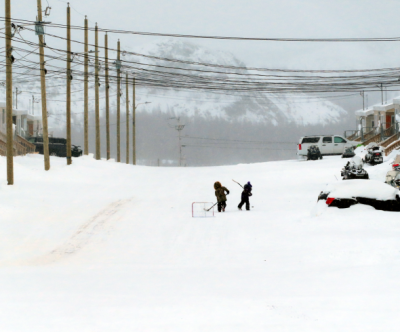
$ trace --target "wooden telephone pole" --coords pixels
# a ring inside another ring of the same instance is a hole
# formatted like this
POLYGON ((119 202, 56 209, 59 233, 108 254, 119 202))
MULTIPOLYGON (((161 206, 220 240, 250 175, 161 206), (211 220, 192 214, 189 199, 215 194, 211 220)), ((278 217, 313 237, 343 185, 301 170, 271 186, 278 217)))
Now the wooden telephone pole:
POLYGON ((100 86, 99 77, 99 69, 98 48, 98 27, 96 22, 95 31, 95 117, 96 139, 96 154, 95 159, 98 160, 102 159, 101 158, 100 147, 100 125, 99 104, 99 84, 100 86))
POLYGON ((108 36, 106 32, 105 37, 105 83, 106 103, 106 140, 107 160, 111 159, 110 158, 110 128, 109 107, 109 78, 108 57, 108 36))
POLYGON ((67 165, 72 165, 71 152, 71 81, 72 77, 71 68, 71 40, 70 17, 70 8, 68 2, 67 13, 67 90, 66 117, 67 124, 66 125, 67 149, 67 165))
MULTIPOLYGON (((45 71, 44 45, 44 37, 42 34, 38 34, 39 40, 40 67, 41 83, 41 93, 42 115, 42 127, 43 145, 44 163, 44 167, 47 172, 50 168, 49 148, 48 127, 47 104, 46 90, 45 71)), ((38 22, 42 22, 42 11, 41 0, 37 0, 38 18, 38 22)))
POLYGON ((88 155, 89 154, 88 131, 88 121, 89 123, 88 116, 89 118, 88 111, 88 94, 89 96, 88 87, 89 76, 88 73, 88 65, 89 61, 88 54, 88 21, 87 16, 85 16, 84 25, 85 25, 84 36, 85 41, 84 50, 84 155, 88 155))
POLYGON ((133 98, 132 102, 133 104, 132 123, 133 124, 132 131, 132 151, 133 165, 136 165, 136 119, 135 121, 136 115, 136 111, 135 92, 135 78, 133 78, 133 98))
POLYGON ((11 7, 10 0, 5 0, 5 27, 6 49, 6 112, 7 146, 7 179, 8 185, 14 185, 13 159, 13 147, 12 106, 12 49, 11 22, 11 7))
POLYGON ((118 39, 117 54, 117 60, 116 64, 117 70, 117 162, 121 162, 120 153, 120 98, 121 94, 120 89, 120 70, 121 66, 120 59, 120 42, 118 39))
POLYGON ((130 139, 129 134, 129 96, 128 73, 126 73, 126 164, 129 164, 129 143, 130 139))

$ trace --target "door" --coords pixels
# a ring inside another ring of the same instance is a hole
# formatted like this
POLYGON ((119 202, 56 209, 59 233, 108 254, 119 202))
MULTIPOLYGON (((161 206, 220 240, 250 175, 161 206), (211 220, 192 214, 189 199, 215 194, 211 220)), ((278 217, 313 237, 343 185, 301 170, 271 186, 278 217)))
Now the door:
POLYGON ((386 124, 385 129, 390 128, 392 124, 391 121, 392 123, 392 116, 390 115, 386 115, 386 124))
POLYGON ((334 139, 334 144, 333 146, 334 154, 342 154, 344 151, 344 147, 346 146, 347 142, 348 141, 343 138, 338 136, 335 136, 334 139))
POLYGON ((321 153, 326 155, 327 154, 333 154, 333 145, 332 136, 324 136, 322 140, 322 142, 321 153))

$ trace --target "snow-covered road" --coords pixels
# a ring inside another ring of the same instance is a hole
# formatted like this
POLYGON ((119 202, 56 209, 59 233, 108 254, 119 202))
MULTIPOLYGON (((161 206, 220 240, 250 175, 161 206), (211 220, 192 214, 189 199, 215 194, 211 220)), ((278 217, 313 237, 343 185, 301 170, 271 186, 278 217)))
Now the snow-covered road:
MULTIPOLYGON (((52 170, 44 173, 42 155, 15 158, 15 186, 5 185, 6 159, 0 156, 0 331, 24 332, 71 331, 208 331, 297 331, 399 331, 400 320, 400 213, 378 211, 369 206, 357 205, 343 211, 336 208, 316 209, 316 198, 329 182, 340 180, 340 170, 346 161, 338 157, 327 157, 320 161, 310 162, 287 161, 233 166, 192 168, 163 168, 134 166, 103 161, 99 162, 87 157, 75 159, 72 166, 66 167, 64 159, 51 157, 52 170), (214 218, 191 218, 191 203, 197 201, 215 201, 213 185, 218 180, 230 190, 227 212, 219 214, 214 218), (231 180, 253 183, 252 211, 237 211, 241 188, 231 180)), ((384 164, 367 168, 371 178, 383 182, 389 166, 389 159, 384 164)))

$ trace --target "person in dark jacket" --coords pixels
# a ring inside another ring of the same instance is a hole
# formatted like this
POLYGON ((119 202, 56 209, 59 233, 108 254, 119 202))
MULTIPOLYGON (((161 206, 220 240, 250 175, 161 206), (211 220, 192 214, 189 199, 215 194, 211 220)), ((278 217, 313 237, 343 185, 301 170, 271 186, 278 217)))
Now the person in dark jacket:
POLYGON ((250 210, 250 208, 249 197, 252 196, 252 192, 251 194, 252 188, 252 186, 249 181, 248 183, 244 185, 243 189, 244 189, 241 196, 241 201, 238 206, 238 209, 241 210, 243 205, 246 204, 246 210, 250 210))
POLYGON ((226 199, 226 194, 229 194, 229 190, 225 187, 222 186, 220 182, 219 183, 218 181, 214 183, 215 194, 217 198, 218 204, 218 212, 225 212, 227 197, 226 199))

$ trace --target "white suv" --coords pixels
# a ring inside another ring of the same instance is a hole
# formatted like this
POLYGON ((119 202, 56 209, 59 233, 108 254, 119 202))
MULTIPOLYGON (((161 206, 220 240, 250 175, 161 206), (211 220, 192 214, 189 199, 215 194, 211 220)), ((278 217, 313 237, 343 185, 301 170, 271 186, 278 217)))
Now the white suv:
POLYGON ((345 147, 357 146, 358 142, 348 140, 340 136, 336 135, 316 135, 314 136, 305 136, 300 138, 299 143, 297 147, 297 155, 302 158, 307 156, 307 150, 309 146, 314 145, 318 146, 322 155, 339 155, 343 154, 345 147))

